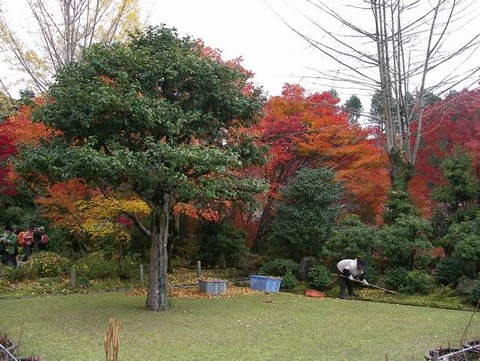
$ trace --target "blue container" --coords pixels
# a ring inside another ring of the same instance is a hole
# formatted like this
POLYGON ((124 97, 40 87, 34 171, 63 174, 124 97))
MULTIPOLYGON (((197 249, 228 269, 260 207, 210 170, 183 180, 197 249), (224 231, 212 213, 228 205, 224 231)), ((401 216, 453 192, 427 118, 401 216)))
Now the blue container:
POLYGON ((280 287, 282 279, 281 278, 265 276, 257 275, 250 275, 250 289, 257 290, 267 292, 280 292, 280 287))
POLYGON ((200 292, 201 291, 211 295, 216 295, 221 294, 225 292, 227 288, 227 280, 217 279, 206 280, 198 279, 200 292))

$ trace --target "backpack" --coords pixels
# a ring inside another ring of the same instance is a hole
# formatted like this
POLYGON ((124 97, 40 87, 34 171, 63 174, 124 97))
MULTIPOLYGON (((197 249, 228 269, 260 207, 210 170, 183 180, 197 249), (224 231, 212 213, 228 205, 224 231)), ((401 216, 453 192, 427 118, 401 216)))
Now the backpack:
POLYGON ((47 245, 49 240, 48 235, 45 233, 41 235, 41 238, 40 243, 43 245, 47 245))
POLYGON ((25 232, 23 231, 22 231, 18 233, 16 240, 16 244, 23 247, 25 242, 23 236, 25 232))

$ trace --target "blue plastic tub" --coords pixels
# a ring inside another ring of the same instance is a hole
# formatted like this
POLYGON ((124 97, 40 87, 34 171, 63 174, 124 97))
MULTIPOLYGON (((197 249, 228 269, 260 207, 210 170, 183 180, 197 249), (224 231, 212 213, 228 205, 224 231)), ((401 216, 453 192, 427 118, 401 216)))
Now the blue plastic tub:
POLYGON ((218 279, 214 279, 206 280, 198 279, 200 292, 201 291, 208 294, 215 295, 221 294, 225 292, 227 288, 227 282, 226 280, 218 279))
POLYGON ((280 278, 267 276, 255 275, 250 275, 250 289, 257 290, 267 292, 280 292, 280 287, 282 279, 280 278))

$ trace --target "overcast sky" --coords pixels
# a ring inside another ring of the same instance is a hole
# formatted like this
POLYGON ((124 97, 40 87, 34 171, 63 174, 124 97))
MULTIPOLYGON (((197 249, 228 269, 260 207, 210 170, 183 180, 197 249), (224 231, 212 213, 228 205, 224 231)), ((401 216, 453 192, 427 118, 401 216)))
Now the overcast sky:
MULTIPOLYGON (((373 90, 353 83, 333 82, 315 76, 320 71, 327 69, 331 72, 336 73, 342 67, 327 56, 312 48, 305 40, 288 28, 283 19, 303 34, 307 34, 320 42, 325 41, 334 45, 327 37, 323 38, 314 22, 334 32, 346 34, 348 29, 335 27, 330 18, 326 16, 308 0, 142 0, 142 14, 150 13, 149 23, 155 25, 163 23, 170 27, 176 27, 181 35, 186 34, 203 39, 206 45, 220 49, 226 59, 242 56, 244 60, 244 66, 256 74, 254 79, 271 95, 280 95, 284 83, 298 83, 309 91, 327 91, 333 88, 339 92, 342 103, 354 94, 360 97, 365 108, 369 108, 370 101, 373 90)), ((475 34, 480 37, 480 26, 478 20, 480 13, 480 1, 462 0, 457 2, 459 9, 465 6, 456 18, 461 21, 452 23, 448 37, 442 41, 442 51, 456 47, 475 34)), ((358 9, 367 6, 364 0, 329 0, 324 2, 354 24, 372 31, 374 26, 370 13, 358 9)), ((450 69, 440 67, 429 73, 427 80, 432 86, 459 67, 464 67, 468 61, 478 67, 479 50, 477 45, 477 55, 461 61, 453 62, 450 69)), ((414 17, 425 13, 433 4, 426 0, 418 2, 413 13, 414 17)), ((426 44, 423 36, 418 39, 417 48, 407 55, 423 57, 426 44)), ((455 89, 460 90, 462 86, 477 86, 480 79, 477 73, 455 89)), ((364 49, 361 38, 348 40, 358 49, 364 49)), ((378 79, 378 70, 372 67, 369 74, 373 79, 378 79)), ((412 79, 410 91, 415 91, 415 79, 412 79)), ((376 49, 366 48, 366 52, 374 53, 376 49)), ((438 22, 445 21, 446 17, 439 16, 438 22)))
POLYGON ((284 83, 298 83, 302 81, 301 76, 307 74, 307 64, 311 63, 313 54, 307 43, 285 25, 274 11, 284 8, 281 1, 247 0, 234 1, 228 0, 142 0, 142 14, 150 14, 148 21, 153 25, 165 24, 169 27, 176 27, 181 35, 190 35, 195 38, 201 38, 207 46, 220 49, 224 59, 230 59, 242 56, 244 67, 254 72, 255 76, 254 80, 259 84, 271 95, 280 95, 284 83), (269 3, 276 3, 274 9, 269 7, 269 3))
MULTIPOLYGON (((313 49, 304 39, 287 27, 282 18, 304 33, 309 33, 318 40, 318 29, 305 18, 310 16, 313 20, 331 29, 330 23, 312 10, 312 5, 306 0, 140 0, 142 19, 151 25, 158 25, 162 23, 169 27, 176 27, 180 34, 202 39, 206 45, 220 50, 225 61, 242 56, 244 67, 255 74, 254 81, 263 87, 270 96, 279 95, 285 83, 298 83, 310 92, 337 89, 343 102, 354 93, 360 97, 365 108, 369 106, 372 92, 356 89, 353 85, 342 83, 328 83, 324 80, 312 77, 318 69, 329 68, 338 71, 338 65, 317 50, 313 49)), ((28 29, 25 16, 26 0, 0 0, 3 5, 16 12, 18 22, 24 29, 28 29)), ((480 27, 477 20, 480 15, 480 0, 471 10, 471 29, 459 35, 479 33, 480 27)), ((342 15, 350 15, 356 25, 366 19, 358 9, 350 8, 351 12, 347 8, 341 7, 342 15)), ((328 0, 329 6, 342 6, 341 2, 351 6, 362 2, 362 0, 328 0)), ((2 79, 9 75, 9 70, 4 66, 0 68, 2 79)), ((472 58, 478 63, 478 55, 472 58)), ((376 72, 371 75, 377 78, 376 72)))

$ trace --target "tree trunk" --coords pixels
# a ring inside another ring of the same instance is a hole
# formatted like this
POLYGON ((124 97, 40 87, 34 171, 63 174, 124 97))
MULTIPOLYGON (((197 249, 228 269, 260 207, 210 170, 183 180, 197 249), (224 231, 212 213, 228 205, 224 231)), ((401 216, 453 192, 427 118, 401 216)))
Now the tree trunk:
POLYGON ((163 207, 154 210, 152 217, 152 226, 149 269, 149 276, 148 291, 146 305, 147 309, 153 311, 164 310, 168 309, 167 280, 168 258, 167 249, 170 203, 170 198, 169 194, 164 194, 163 199, 163 207))
POLYGON ((259 253, 264 252, 265 244, 265 238, 269 222, 270 222, 273 199, 268 197, 267 201, 264 207, 259 223, 256 236, 254 241, 254 245, 253 250, 259 253))
POLYGON ((391 149, 389 154, 390 166, 390 174, 391 184, 392 190, 398 191, 402 191, 408 193, 408 182, 412 179, 414 175, 415 169, 414 165, 409 162, 403 154, 404 152, 400 149, 391 149))

